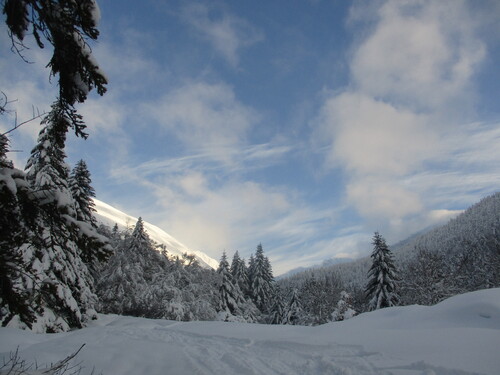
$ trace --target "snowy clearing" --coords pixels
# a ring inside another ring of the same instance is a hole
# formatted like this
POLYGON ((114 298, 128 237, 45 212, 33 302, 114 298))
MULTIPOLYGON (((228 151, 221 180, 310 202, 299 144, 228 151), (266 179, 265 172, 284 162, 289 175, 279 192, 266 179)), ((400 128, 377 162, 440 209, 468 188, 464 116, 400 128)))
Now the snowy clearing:
POLYGON ((94 366, 96 374, 112 375, 219 374, 343 374, 444 375, 487 374, 496 375, 500 373, 500 289, 489 289, 453 297, 433 307, 414 306, 390 308, 364 314, 344 322, 337 322, 315 327, 285 326, 214 322, 179 322, 128 317, 113 315, 100 315, 100 319, 87 328, 70 332, 54 334, 38 334, 11 328, 0 328, 0 353, 6 357, 19 346, 20 356, 28 362, 37 362, 39 366, 57 362, 77 350, 82 344, 86 345, 75 360, 85 367, 80 374, 90 374, 94 366))

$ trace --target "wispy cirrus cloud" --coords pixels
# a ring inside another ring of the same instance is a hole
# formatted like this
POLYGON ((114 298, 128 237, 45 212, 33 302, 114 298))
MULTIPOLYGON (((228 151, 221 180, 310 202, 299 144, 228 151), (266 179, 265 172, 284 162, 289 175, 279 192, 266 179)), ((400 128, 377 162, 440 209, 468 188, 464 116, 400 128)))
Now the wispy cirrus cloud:
POLYGON ((178 139, 189 149, 200 150, 209 150, 212 156, 226 160, 233 147, 245 144, 248 130, 257 122, 259 117, 256 111, 238 101, 231 87, 223 83, 210 84, 202 81, 188 83, 170 91, 154 103, 147 105, 147 111, 160 126, 178 139))
POLYGON ((181 12, 182 17, 197 33, 202 38, 208 41, 217 52, 233 67, 237 67, 239 63, 240 58, 239 54, 241 50, 263 40, 264 34, 249 22, 244 19, 212 5, 207 5, 200 3, 192 3, 185 6, 181 12))

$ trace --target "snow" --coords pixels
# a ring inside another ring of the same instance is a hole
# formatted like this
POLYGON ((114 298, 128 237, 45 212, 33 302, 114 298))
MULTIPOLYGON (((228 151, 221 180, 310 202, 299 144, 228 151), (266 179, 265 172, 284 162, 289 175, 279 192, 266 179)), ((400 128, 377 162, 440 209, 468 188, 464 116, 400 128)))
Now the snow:
POLYGON ((77 351, 83 343, 87 344, 74 360, 83 366, 82 375, 90 374, 95 366, 95 372, 107 375, 219 374, 315 374, 456 375, 486 374, 495 375, 500 374, 500 287, 456 296, 432 307, 414 306, 388 308, 360 315, 351 319, 315 327, 286 326, 215 322, 179 322, 109 315, 101 315, 86 328, 70 332, 53 334, 38 334, 11 328, 0 328, 0 355, 7 356, 19 346, 19 355, 29 363, 36 361, 40 366, 56 362, 77 351))
MULTIPOLYGON (((165 245, 170 255, 181 256, 185 253, 194 255, 201 265, 210 267, 214 269, 218 268, 219 262, 200 251, 190 249, 160 228, 145 221, 144 222, 144 227, 152 240, 158 243, 165 245)), ((96 213, 96 219, 101 222, 111 227, 116 223, 119 227, 124 228, 130 227, 135 225, 138 219, 123 212, 99 200, 94 198, 93 201, 95 205, 96 213)))
POLYGON ((101 19, 101 12, 99 7, 96 1, 94 0, 92 0, 91 3, 92 3, 91 10, 91 16, 95 27, 97 27, 101 19))

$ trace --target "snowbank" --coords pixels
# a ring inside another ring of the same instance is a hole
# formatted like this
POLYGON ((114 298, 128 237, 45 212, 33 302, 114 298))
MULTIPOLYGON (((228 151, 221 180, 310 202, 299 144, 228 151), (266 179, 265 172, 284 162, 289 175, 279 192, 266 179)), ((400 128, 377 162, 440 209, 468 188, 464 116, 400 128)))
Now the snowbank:
POLYGON ((105 375, 159 374, 343 374, 444 375, 487 374, 496 375, 500 373, 500 289, 490 289, 453 297, 433 307, 413 306, 392 308, 364 314, 349 320, 316 327, 282 326, 213 322, 193 322, 185 323, 108 315, 102 315, 91 327, 67 333, 38 335, 15 329, 0 328, 0 351, 4 356, 18 347, 23 359, 43 364, 57 361, 77 350, 83 343, 87 344, 76 359, 85 367, 81 374, 90 374, 94 365, 97 373, 101 372, 105 375))

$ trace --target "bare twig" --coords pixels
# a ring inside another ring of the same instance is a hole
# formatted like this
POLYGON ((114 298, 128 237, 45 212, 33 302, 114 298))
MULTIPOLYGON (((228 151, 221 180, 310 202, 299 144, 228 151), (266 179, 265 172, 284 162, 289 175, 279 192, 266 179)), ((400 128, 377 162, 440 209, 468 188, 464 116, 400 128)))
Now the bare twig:
POLYGON ((2 135, 6 135, 17 129, 21 126, 25 124, 35 120, 45 115, 47 113, 45 112, 40 113, 38 109, 37 108, 37 112, 38 114, 29 119, 18 124, 17 123, 17 111, 16 114, 16 123, 14 127, 7 131, 1 134, 2 135))
MULTIPOLYGON (((15 352, 11 352, 8 359, 3 358, 3 364, 0 368, 0 375, 29 375, 27 374, 36 375, 75 375, 80 373, 82 368, 80 363, 70 365, 71 360, 75 358, 85 345, 83 343, 80 348, 74 353, 68 356, 62 360, 44 369, 40 369, 36 363, 27 365, 25 360, 21 359, 19 355, 19 348, 17 348, 15 352)), ((94 374, 94 370, 92 370, 92 374, 94 374)))

